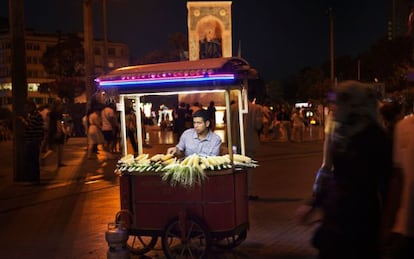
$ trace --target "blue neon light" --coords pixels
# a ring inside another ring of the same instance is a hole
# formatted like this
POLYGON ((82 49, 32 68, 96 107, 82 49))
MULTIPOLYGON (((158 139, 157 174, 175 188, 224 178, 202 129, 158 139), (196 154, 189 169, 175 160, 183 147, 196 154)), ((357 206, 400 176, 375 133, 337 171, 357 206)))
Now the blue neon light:
POLYGON ((232 74, 222 74, 220 75, 210 75, 209 77, 201 76, 174 77, 172 78, 147 78, 143 79, 139 78, 133 79, 126 79, 114 80, 102 81, 98 80, 100 86, 115 86, 130 85, 151 84, 164 83, 187 82, 198 82, 218 80, 234 80, 235 76, 232 74))

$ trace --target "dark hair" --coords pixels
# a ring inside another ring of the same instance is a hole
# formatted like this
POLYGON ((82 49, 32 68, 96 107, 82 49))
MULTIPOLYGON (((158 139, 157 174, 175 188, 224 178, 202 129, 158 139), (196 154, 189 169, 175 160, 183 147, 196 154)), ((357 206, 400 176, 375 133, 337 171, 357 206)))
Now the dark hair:
POLYGON ((210 121, 210 119, 208 111, 207 111, 204 109, 199 109, 201 110, 197 110, 193 115, 193 119, 195 117, 199 117, 203 118, 204 121, 208 121, 206 120, 210 121))
POLYGON ((398 118, 398 117, 402 111, 402 106, 399 102, 395 101, 391 101, 393 102, 388 102, 383 104, 380 108, 380 113, 383 118, 388 121, 392 121, 398 118))

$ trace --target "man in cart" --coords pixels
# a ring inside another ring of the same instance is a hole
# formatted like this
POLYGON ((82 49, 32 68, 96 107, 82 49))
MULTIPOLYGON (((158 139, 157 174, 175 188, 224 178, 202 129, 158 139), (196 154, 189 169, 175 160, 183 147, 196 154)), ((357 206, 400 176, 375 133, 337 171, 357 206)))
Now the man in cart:
POLYGON ((222 142, 220 136, 213 132, 210 128, 211 124, 211 120, 207 111, 203 109, 200 109, 193 114, 193 128, 187 129, 181 136, 178 144, 174 147, 168 148, 167 154, 172 154, 176 156, 184 156, 186 157, 192 154, 196 153, 202 156, 212 156, 219 155, 222 142))

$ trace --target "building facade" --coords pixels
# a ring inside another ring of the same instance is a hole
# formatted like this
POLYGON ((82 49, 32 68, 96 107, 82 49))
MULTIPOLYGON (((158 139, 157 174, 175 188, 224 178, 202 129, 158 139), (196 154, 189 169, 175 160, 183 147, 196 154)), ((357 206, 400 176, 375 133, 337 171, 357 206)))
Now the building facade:
MULTIPOLYGON (((34 100, 38 104, 42 104, 51 103, 55 97, 50 94, 38 92, 38 88, 41 83, 47 83, 55 81, 55 77, 47 73, 41 63, 41 59, 46 50, 51 47, 55 46, 58 42, 66 39, 69 35, 63 35, 59 33, 41 33, 33 31, 26 31, 25 39, 26 49, 26 62, 28 89, 28 96, 34 100)), ((127 44, 116 42, 107 42, 107 58, 108 64, 104 65, 104 44, 103 40, 94 40, 93 45, 93 50, 94 72, 96 76, 102 75, 106 69, 108 71, 116 68, 129 65, 129 48, 127 44)), ((11 37, 9 31, 2 31, 0 34, 0 106, 7 106, 11 105, 11 92, 12 88, 11 67, 11 37)), ((78 35, 82 39, 82 35, 78 35)))

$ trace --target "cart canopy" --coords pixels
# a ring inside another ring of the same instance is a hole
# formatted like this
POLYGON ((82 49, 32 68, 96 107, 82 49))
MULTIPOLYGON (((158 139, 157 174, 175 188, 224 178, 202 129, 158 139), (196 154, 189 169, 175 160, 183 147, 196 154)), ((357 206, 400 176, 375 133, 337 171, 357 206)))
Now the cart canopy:
POLYGON ((238 57, 230 57, 228 58, 217 58, 189 61, 185 61, 162 63, 123 67, 112 71, 109 74, 98 77, 96 80, 100 89, 116 88, 120 94, 139 93, 151 91, 157 91, 161 92, 174 91, 175 89, 202 90, 210 90, 236 87, 240 85, 244 79, 249 79, 256 74, 251 72, 251 68, 247 61, 238 57))

